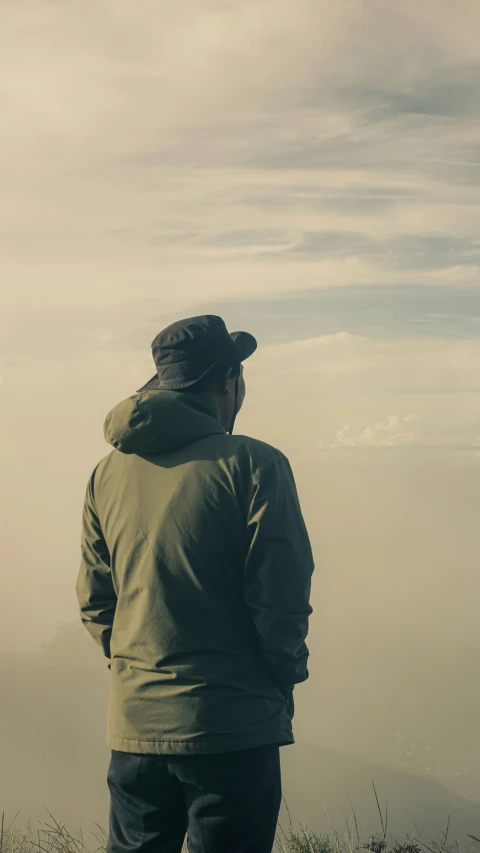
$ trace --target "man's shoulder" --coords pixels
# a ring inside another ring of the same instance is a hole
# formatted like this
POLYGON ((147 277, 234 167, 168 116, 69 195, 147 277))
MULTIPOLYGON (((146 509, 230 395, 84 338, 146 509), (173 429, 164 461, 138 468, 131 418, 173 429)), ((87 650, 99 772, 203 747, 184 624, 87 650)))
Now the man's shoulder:
POLYGON ((253 468, 257 468, 266 466, 270 464, 280 464, 288 460, 281 450, 273 445, 261 440, 252 437, 241 435, 230 437, 235 439, 237 455, 241 458, 248 458, 253 468))
POLYGON ((96 463, 89 476, 88 481, 88 486, 91 490, 93 494, 96 483, 100 477, 104 469, 110 464, 115 452, 113 449, 112 451, 103 457, 96 463))

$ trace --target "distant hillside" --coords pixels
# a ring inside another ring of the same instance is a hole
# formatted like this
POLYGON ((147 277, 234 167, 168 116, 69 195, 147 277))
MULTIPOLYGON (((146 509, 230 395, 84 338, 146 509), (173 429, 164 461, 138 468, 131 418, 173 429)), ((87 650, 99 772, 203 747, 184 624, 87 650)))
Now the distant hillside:
MULTIPOLYGON (((374 783, 384 818, 386 800, 388 816, 388 833, 402 838, 415 832, 415 821, 420 831, 421 837, 427 844, 433 839, 440 843, 450 813, 449 841, 457 838, 463 843, 473 844, 467 837, 468 833, 480 836, 480 803, 463 798, 443 786, 417 775, 410 774, 324 748, 297 742, 294 746, 282 748, 282 764, 284 775, 284 795, 293 816, 317 832, 331 832, 329 818, 342 837, 348 819, 354 827, 349 797, 354 808, 362 837, 381 830, 381 823, 372 782, 374 783)), ((288 825, 288 816, 283 808, 281 816, 282 825, 288 825)))

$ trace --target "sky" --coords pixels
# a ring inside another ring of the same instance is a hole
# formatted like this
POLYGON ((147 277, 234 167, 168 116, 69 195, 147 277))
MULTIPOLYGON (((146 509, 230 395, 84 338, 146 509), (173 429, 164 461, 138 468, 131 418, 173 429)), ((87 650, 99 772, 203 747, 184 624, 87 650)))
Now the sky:
MULTIPOLYGON (((0 12, 1 98, 0 313, 0 507, 4 524, 1 539, 0 648, 27 652, 53 636, 56 623, 78 619, 74 588, 78 568, 81 507, 90 472, 110 450, 101 431, 106 413, 154 374, 150 345, 156 334, 173 320, 205 313, 222 315, 231 331, 245 329, 258 337, 258 352, 244 364, 248 395, 234 429, 278 446, 290 458, 316 557, 311 626, 311 678, 316 691, 324 683, 340 697, 322 722, 327 740, 353 697, 362 702, 362 685, 384 683, 401 701, 413 676, 438 705, 437 684, 461 664, 466 647, 478 647, 478 509, 480 461, 480 240, 479 236, 480 132, 480 5, 473 0, 334 0, 218 0, 55 2, 3 2, 0 12)), ((313 715, 303 721, 314 738, 313 715)))

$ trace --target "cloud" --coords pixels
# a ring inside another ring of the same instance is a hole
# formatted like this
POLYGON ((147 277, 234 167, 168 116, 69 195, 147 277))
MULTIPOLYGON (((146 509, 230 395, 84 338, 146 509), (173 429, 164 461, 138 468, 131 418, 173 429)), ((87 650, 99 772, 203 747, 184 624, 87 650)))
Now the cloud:
POLYGON ((20 302, 33 304, 43 317, 51 305, 123 305, 135 291, 141 301, 161 293, 173 311, 197 299, 200 290, 211 300, 348 284, 476 282, 479 267, 475 212, 480 165, 478 154, 478 4, 462 0, 452 8, 447 2, 365 4, 357 1, 269 0, 239 4, 223 0, 189 1, 177 4, 101 0, 97 5, 40 1, 26 4, 3 3, 0 45, 6 71, 1 79, 4 126, 1 154, 5 166, 2 277, 9 284, 5 310, 14 317, 20 302))
POLYGON ((379 422, 372 426, 363 427, 353 424, 346 424, 337 432, 335 440, 330 446, 334 448, 377 447, 396 447, 400 445, 410 445, 418 443, 421 433, 420 429, 414 427, 415 415, 408 414, 403 416, 390 415, 385 422, 379 422))
POLYGON ((348 423, 338 430, 332 442, 321 440, 318 446, 322 448, 339 449, 366 448, 392 448, 407 447, 457 449, 469 450, 475 455, 479 455, 480 441, 480 417, 474 417, 448 428, 441 423, 434 425, 426 418, 421 418, 412 413, 404 415, 390 415, 384 420, 371 425, 348 423))
POLYGON ((452 409, 467 420, 477 400, 479 348, 475 330, 480 252, 477 233, 480 108, 477 100, 479 4, 462 0, 453 7, 447 1, 362 3, 358 0, 263 0, 239 4, 228 0, 190 0, 175 4, 123 0, 62 4, 42 1, 2 4, 0 46, 6 70, 0 82, 4 122, 1 155, 4 166, 1 272, 4 289, 0 318, 5 389, 64 388, 74 376, 77 386, 102 388, 113 380, 133 389, 152 372, 150 343, 157 331, 177 317, 195 313, 223 313, 231 328, 242 328, 244 315, 260 342, 258 356, 247 369, 269 399, 286 387, 298 406, 303 395, 311 395, 322 417, 321 438, 331 443, 342 424, 387 425, 388 413, 414 412, 424 419, 430 406, 435 429, 450 429, 452 409), (281 305, 287 305, 293 316, 279 319, 281 305), (308 292, 301 306, 294 301, 308 292))
POLYGON ((252 370, 270 375, 295 376, 300 383, 303 376, 310 385, 313 378, 319 383, 335 380, 335 388, 340 393, 363 392, 397 394, 403 391, 410 393, 446 393, 458 394, 480 391, 477 366, 480 358, 480 338, 461 339, 424 336, 416 339, 404 338, 393 340, 354 334, 344 330, 337 333, 263 347, 252 362, 252 370))

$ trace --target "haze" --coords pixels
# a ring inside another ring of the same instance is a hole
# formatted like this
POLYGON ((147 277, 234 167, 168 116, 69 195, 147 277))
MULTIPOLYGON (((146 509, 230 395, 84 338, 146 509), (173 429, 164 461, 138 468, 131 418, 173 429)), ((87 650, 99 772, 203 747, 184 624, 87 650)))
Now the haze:
MULTIPOLYGON (((172 320, 203 313, 221 314, 230 330, 245 329, 257 336, 260 349, 245 366, 247 397, 234 430, 270 442, 289 455, 316 557, 310 638, 310 681, 296 690, 296 740, 412 770, 480 803, 478 650, 480 446, 479 136, 480 126, 480 6, 473 0, 409 2, 345 0, 261 0, 239 3, 228 0, 53 2, 3 2, 0 14, 2 133, 0 422, 1 518, 0 670, 4 666, 3 733, 26 761, 55 699, 15 728, 15 674, 29 655, 56 637, 56 625, 79 621, 73 586, 78 568, 81 507, 88 477, 108 448, 101 429, 106 412, 154 374, 149 343, 172 320)), ((12 807, 22 808, 22 786, 11 787, 2 768, 0 778, 12 807)), ((93 649, 84 666, 103 668, 100 651, 93 649)), ((65 726, 56 752, 79 734, 65 726)), ((41 802, 55 782, 45 773, 41 802)), ((91 772, 103 784, 101 760, 91 772)))

